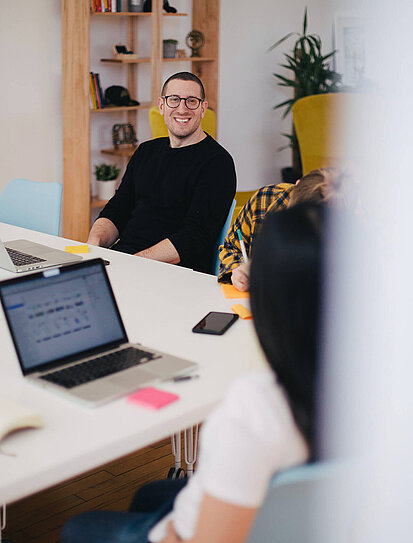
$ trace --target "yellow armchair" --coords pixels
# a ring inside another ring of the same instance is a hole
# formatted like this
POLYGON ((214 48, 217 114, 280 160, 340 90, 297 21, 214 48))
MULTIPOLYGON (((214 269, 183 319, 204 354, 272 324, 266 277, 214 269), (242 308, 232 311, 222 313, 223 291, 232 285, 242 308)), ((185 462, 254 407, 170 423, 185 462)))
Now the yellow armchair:
MULTIPOLYGON (((371 96, 353 93, 328 93, 305 97, 296 101, 292 109, 293 121, 299 145, 304 175, 315 169, 323 167, 339 166, 343 164, 348 156, 348 148, 343 138, 345 131, 347 117, 346 112, 363 111, 371 96)), ((352 130, 357 131, 357 127, 352 125, 352 130)), ((357 117, 361 119, 361 114, 357 117)))
MULTIPOLYGON (((168 132, 164 120, 163 116, 159 112, 158 107, 152 107, 149 111, 149 120, 153 139, 163 137, 168 137, 168 132)), ((208 108, 205 113, 204 117, 201 121, 201 125, 203 130, 208 134, 215 139, 216 137, 216 115, 214 111, 208 108)))

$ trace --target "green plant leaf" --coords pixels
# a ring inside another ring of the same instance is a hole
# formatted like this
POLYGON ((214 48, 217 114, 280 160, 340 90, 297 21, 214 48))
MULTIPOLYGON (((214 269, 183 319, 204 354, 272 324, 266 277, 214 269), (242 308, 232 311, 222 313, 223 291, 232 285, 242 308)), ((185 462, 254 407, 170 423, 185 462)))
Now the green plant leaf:
POLYGON ((279 40, 268 49, 267 52, 269 52, 271 51, 285 41, 290 37, 297 34, 298 33, 292 32, 289 33, 279 40))
POLYGON ((307 27, 307 7, 306 5, 304 14, 303 29, 303 35, 306 35, 307 27))

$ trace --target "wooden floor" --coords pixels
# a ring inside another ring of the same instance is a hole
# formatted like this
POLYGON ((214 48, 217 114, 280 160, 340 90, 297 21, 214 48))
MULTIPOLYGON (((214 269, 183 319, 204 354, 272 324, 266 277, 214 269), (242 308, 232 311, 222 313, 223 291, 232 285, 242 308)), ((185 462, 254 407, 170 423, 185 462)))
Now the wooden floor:
POLYGON ((132 454, 122 458, 100 468, 16 503, 7 507, 7 524, 3 537, 10 540, 14 543, 58 543, 61 528, 65 521, 74 515, 85 511, 97 509, 126 510, 136 489, 143 484, 150 481, 166 477, 170 467, 174 465, 174 458, 171 452, 171 443, 169 438, 132 454))

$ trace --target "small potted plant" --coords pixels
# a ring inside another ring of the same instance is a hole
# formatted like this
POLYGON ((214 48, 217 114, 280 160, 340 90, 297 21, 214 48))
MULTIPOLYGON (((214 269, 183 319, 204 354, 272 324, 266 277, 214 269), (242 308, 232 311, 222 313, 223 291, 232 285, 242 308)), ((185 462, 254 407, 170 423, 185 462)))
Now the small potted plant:
POLYGON ((115 192, 120 172, 120 168, 117 167, 116 164, 107 164, 103 163, 95 166, 95 174, 97 182, 98 191, 98 195, 99 199, 105 200, 109 200, 113 196, 115 192))
POLYGON ((163 40, 163 58, 175 58, 178 41, 174 39, 167 39, 163 40))

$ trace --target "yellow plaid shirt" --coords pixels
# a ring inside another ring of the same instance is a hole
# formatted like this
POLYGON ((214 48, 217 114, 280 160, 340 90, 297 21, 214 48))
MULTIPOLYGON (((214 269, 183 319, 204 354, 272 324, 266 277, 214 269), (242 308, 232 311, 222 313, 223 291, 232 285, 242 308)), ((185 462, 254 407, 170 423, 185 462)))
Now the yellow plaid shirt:
POLYGON ((241 230, 246 250, 248 256, 250 256, 253 243, 265 216, 268 211, 285 209, 289 201, 293 189, 295 185, 287 183, 283 183, 276 185, 267 185, 258 190, 248 201, 244 206, 229 231, 225 239, 224 244, 219 247, 220 268, 218 278, 218 282, 231 282, 231 271, 243 262, 239 239, 237 235, 237 229, 241 230))

